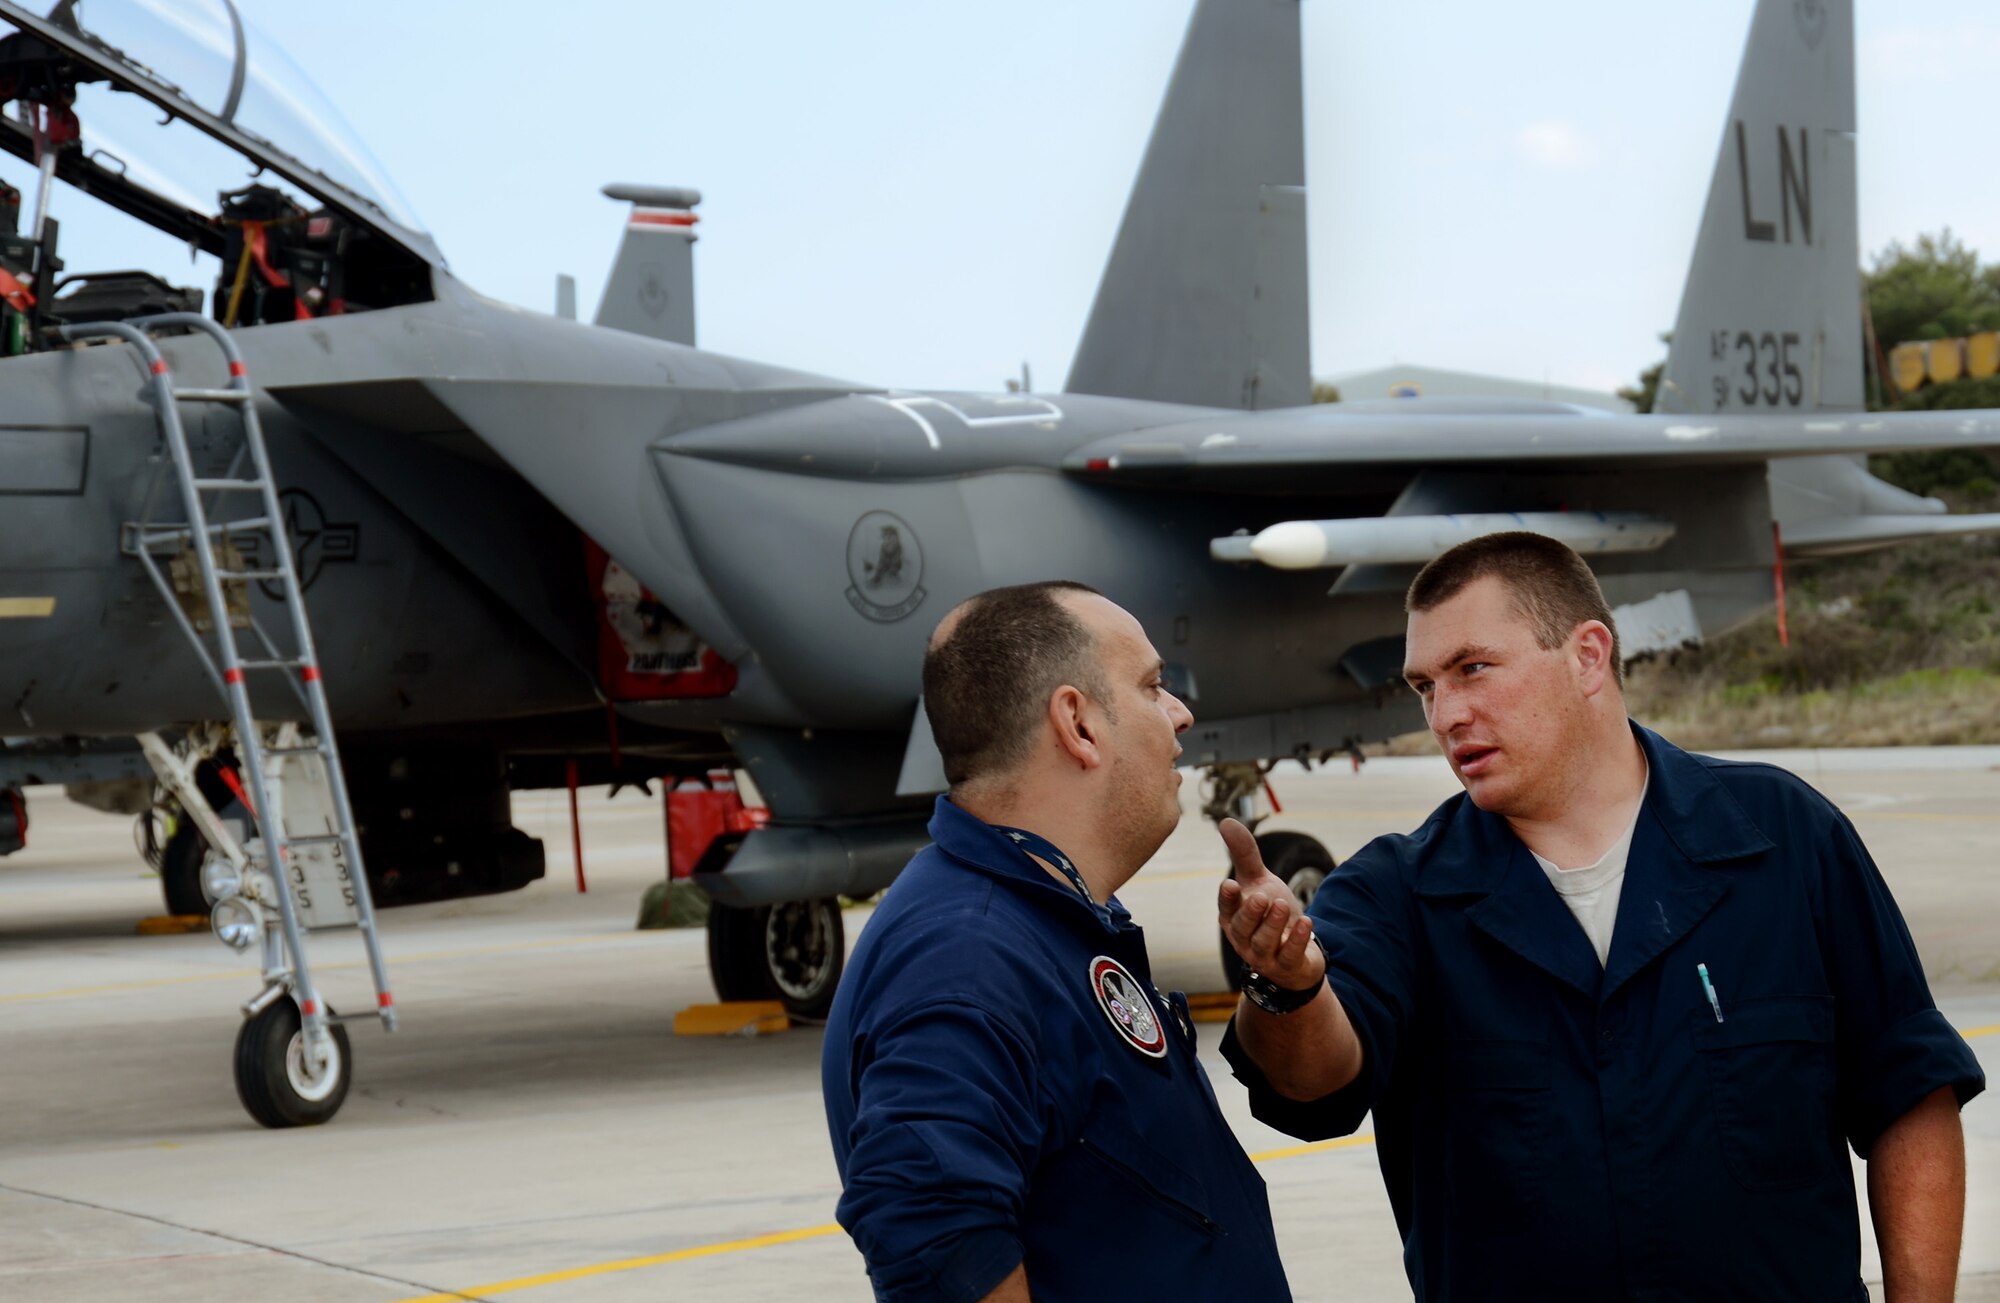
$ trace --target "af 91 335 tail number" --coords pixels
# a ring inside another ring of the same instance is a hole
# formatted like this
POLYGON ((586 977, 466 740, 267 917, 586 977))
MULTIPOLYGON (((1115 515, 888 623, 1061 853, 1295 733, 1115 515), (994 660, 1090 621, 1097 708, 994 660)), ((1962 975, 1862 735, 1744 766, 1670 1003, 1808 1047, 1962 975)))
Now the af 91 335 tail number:
POLYGON ((1799 407, 1805 398, 1804 347, 1799 332, 1731 332, 1726 329, 1711 331, 1710 350, 1712 362, 1729 364, 1712 377, 1714 405, 1718 411, 1732 407, 1799 407))

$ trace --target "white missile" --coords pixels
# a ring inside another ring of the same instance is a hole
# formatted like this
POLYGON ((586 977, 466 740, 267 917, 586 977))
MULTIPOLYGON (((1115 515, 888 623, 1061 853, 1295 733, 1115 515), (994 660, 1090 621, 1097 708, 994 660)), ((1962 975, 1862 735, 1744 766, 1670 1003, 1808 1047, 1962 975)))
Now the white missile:
POLYGON ((1252 536, 1241 535, 1211 540, 1211 557, 1226 561, 1258 561, 1275 568, 1294 570, 1372 564, 1421 564, 1470 539, 1500 531, 1529 531, 1560 540, 1585 555, 1656 551, 1675 535, 1672 522, 1634 512, 1530 512, 1386 517, 1280 522, 1252 536))

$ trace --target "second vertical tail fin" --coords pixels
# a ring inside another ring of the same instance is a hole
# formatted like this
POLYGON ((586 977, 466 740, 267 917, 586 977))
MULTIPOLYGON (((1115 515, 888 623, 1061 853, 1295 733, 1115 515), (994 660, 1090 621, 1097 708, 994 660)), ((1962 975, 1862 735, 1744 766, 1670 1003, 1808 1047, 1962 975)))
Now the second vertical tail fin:
POLYGON ((1852 0, 1760 0, 1753 17, 1659 393, 1656 410, 1699 414, 1753 410, 1859 410, 1864 403, 1855 147, 1854 42, 1852 0))
POLYGON ((1299 0, 1198 0, 1065 388, 1077 392, 1225 407, 1262 408, 1304 405, 1310 398, 1299 0))

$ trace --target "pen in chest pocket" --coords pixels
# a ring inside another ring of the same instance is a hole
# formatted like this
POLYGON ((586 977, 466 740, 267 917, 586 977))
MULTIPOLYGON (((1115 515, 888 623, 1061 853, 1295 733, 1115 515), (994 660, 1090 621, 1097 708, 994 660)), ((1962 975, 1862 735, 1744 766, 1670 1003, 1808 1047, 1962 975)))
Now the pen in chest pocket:
POLYGON ((1697 963, 1697 970, 1701 985, 1717 1022, 1721 1024, 1724 1020, 1716 990, 1711 980, 1705 963, 1697 963))

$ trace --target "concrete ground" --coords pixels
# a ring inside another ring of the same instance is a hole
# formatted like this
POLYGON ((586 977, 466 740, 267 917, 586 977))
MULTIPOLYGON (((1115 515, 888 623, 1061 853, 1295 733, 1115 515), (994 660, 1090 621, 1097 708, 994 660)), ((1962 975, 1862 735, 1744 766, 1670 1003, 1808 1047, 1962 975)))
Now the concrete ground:
MULTIPOLYGON (((404 1030, 389 1038, 366 1024, 354 1028, 355 1089, 333 1125, 277 1134, 256 1128, 234 1099, 229 1054, 253 970, 206 935, 137 937, 134 922, 159 910, 157 882, 138 865, 127 824, 33 791, 31 848, 0 864, 0 1297, 11 1302, 266 1299, 365 1303, 520 1294, 543 1303, 637 1299, 868 1300, 860 1259, 830 1218, 838 1190, 819 1103, 815 1028, 755 1039, 675 1039, 672 1013, 711 997, 701 932, 633 932, 639 894, 663 872, 658 801, 588 795, 583 819, 590 892, 576 894, 561 795, 520 799, 516 817, 549 847, 549 878, 519 894, 393 911, 384 928, 404 1030)), ((1943 1007, 1992 1069, 2000 1066, 2000 749, 1782 756, 1852 814, 1902 903, 1943 1007)), ((1301 1300, 1408 1298, 1394 1230, 1368 1138, 1305 1147, 1254 1122, 1213 1048, 1221 1027, 1204 1027, 1205 1054, 1226 1111, 1269 1182, 1286 1264, 1301 1300)), ((1274 779, 1286 811, 1269 826, 1309 830, 1342 855, 1378 832, 1410 828, 1454 785, 1438 761, 1388 760, 1274 779)), ((1191 817, 1123 896, 1146 928, 1162 987, 1219 988, 1212 892, 1222 858, 1212 830, 1191 817)), ((1961 1299, 2000 1299, 2000 1104, 1989 1094, 1966 1109, 1971 1176, 1961 1299)), ((353 938, 336 936, 313 948, 333 1004, 362 1009, 370 992, 353 938)), ((868 911, 847 913, 850 942, 868 911)), ((1862 1271, 1879 1278, 1871 1240, 1862 1271)))

